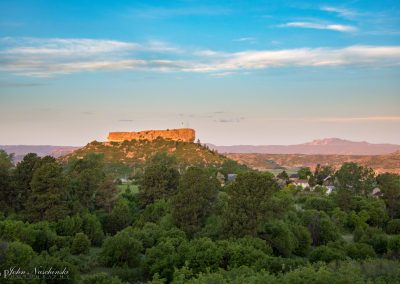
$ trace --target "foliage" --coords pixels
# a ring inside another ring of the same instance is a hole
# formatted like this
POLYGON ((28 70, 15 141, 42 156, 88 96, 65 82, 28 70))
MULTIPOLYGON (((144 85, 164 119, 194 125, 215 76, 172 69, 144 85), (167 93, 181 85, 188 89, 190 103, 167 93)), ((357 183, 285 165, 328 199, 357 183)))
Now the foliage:
POLYGON ((339 170, 335 173, 335 179, 338 187, 342 189, 348 190, 354 194, 363 195, 367 195, 371 192, 375 185, 374 171, 370 168, 360 166, 355 163, 344 163, 339 170))
POLYGON ((60 165, 54 161, 50 163, 46 163, 38 168, 33 175, 31 183, 31 188, 32 192, 27 201, 28 218, 32 221, 48 220, 52 221, 60 219, 69 211, 66 203, 67 197, 67 193, 65 185, 65 181, 62 174, 62 169, 60 165))
POLYGON ((86 254, 90 251, 89 250, 91 244, 89 238, 83 233, 77 233, 74 238, 72 244, 71 249, 71 253, 74 254, 86 254))
POLYGON ((229 197, 227 207, 224 214, 224 233, 229 236, 239 237, 247 235, 255 236, 259 225, 264 221, 270 202, 273 193, 278 190, 278 185, 271 175, 263 173, 250 172, 238 175, 237 180, 226 189, 229 197))
POLYGON ((392 234, 400 234, 400 219, 393 219, 388 222, 387 227, 386 229, 387 233, 392 234))
POLYGON ((143 178, 140 185, 139 194, 139 201, 141 206, 144 207, 155 202, 156 200, 160 199, 164 199, 169 197, 176 193, 179 181, 179 172, 175 168, 166 166, 165 164, 152 164, 146 168, 143 178))
POLYGON ((87 275, 83 277, 82 276, 81 283, 84 284, 123 284, 123 283, 119 278, 115 277, 113 277, 105 273, 97 273, 95 274, 87 275))
POLYGON ((339 233, 338 229, 324 212, 313 210, 308 210, 303 212, 303 225, 307 227, 311 235, 312 241, 314 246, 326 244, 330 241, 336 241, 339 237, 339 233))
POLYGON ((219 184, 215 177, 209 176, 208 172, 202 169, 191 167, 181 176, 179 184, 178 192, 172 200, 172 216, 175 224, 187 233, 187 234, 192 235, 199 231, 204 226, 206 219, 210 214, 212 210, 217 197, 219 184))
POLYGON ((138 267, 141 261, 140 253, 142 250, 142 243, 138 240, 131 234, 127 231, 120 231, 115 236, 106 238, 102 246, 102 250, 100 254, 99 260, 105 265, 111 267, 115 265, 120 266, 125 264, 129 267, 138 267))

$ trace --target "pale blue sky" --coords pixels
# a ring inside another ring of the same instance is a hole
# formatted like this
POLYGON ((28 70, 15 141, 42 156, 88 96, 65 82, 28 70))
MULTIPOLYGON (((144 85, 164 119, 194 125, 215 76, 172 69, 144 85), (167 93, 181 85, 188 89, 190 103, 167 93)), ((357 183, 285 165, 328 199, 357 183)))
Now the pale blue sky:
POLYGON ((219 144, 293 144, 326 137, 336 137, 359 141, 400 143, 400 1, 224 1, 14 1, 2 0, 0 6, 0 144, 30 144, 83 145, 92 140, 105 140, 108 131, 121 131, 172 128, 184 126, 195 128, 201 141, 219 144))

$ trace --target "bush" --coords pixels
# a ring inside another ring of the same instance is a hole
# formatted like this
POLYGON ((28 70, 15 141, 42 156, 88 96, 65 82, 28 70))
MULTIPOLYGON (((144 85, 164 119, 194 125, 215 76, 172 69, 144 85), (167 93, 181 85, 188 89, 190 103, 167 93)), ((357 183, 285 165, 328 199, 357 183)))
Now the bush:
POLYGON ((84 276, 82 277, 81 282, 83 284, 123 284, 123 283, 119 278, 115 277, 113 277, 107 274, 102 272, 103 273, 98 273, 84 276))
POLYGON ((139 266, 141 259, 140 253, 143 248, 142 243, 133 236, 129 232, 124 230, 118 233, 114 237, 109 237, 104 241, 102 246, 102 250, 99 257, 100 262, 109 267, 115 266, 122 266, 125 264, 129 267, 135 267, 139 266))
POLYGON ((87 213, 83 215, 82 220, 83 218, 83 223, 82 225, 83 231, 88 237, 93 245, 100 246, 104 238, 104 235, 101 224, 96 215, 87 213))
POLYGON ((181 262, 181 258, 178 252, 178 248, 181 243, 179 239, 166 238, 158 243, 158 244, 146 250, 145 261, 145 267, 150 276, 158 272, 162 278, 166 278, 168 281, 172 281, 172 276, 174 272, 175 267, 179 267, 182 263, 181 262))
POLYGON ((89 238, 83 233, 77 233, 74 238, 72 244, 71 249, 71 253, 74 254, 87 254, 89 251, 91 243, 90 242, 89 238))
POLYGON ((309 258, 311 262, 323 261, 327 263, 328 263, 335 260, 342 260, 346 259, 346 257, 345 253, 341 250, 332 247, 326 246, 319 246, 312 251, 309 258))
POLYGON ((294 251, 295 254, 301 256, 306 256, 309 252, 312 242, 311 236, 309 231, 303 226, 296 225, 291 227, 291 229, 293 233, 297 240, 297 245, 294 251))
POLYGON ((304 205, 305 210, 306 209, 313 209, 315 210, 328 212, 332 210, 334 206, 334 204, 331 200, 327 198, 315 197, 310 197, 309 199, 308 197, 304 205))
POLYGON ((266 257, 272 253, 272 249, 267 245, 265 241, 257 238, 249 237, 245 237, 240 239, 234 240, 226 240, 217 242, 218 246, 223 253, 223 255, 220 266, 225 269, 235 267, 246 266, 258 268, 262 268, 265 261, 266 257))
POLYGON ((298 247, 298 242, 295 236, 290 229, 289 225, 282 221, 272 221, 274 222, 267 223, 262 229, 259 234, 260 238, 266 240, 273 249, 276 255, 281 255, 287 257, 291 255, 294 250, 298 247))
POLYGON ((376 255, 374 249, 370 245, 363 243, 354 243, 356 244, 352 244, 347 247, 347 255, 353 259, 362 260, 369 258, 373 258, 377 256, 376 255))
POLYGON ((388 246, 390 258, 391 257, 396 259, 400 259, 400 236, 395 236, 389 240, 388 246))
POLYGON ((215 271, 219 266, 223 255, 223 251, 212 240, 208 238, 201 238, 199 239, 195 239, 189 242, 184 245, 180 246, 179 253, 181 257, 187 264, 189 268, 193 270, 194 273, 204 272, 208 270, 215 271))
POLYGON ((389 234, 400 234, 400 219, 393 219, 389 221, 387 225, 386 232, 389 234))
POLYGON ((65 236, 73 236, 80 232, 82 232, 82 226, 83 222, 82 218, 78 215, 76 215, 71 217, 69 216, 57 222, 56 229, 58 235, 65 236))
POLYGON ((35 255, 34 251, 29 245, 16 241, 9 243, 0 243, 0 267, 2 272, 5 269, 9 269, 12 267, 19 267, 23 270, 28 270, 28 266, 35 255))

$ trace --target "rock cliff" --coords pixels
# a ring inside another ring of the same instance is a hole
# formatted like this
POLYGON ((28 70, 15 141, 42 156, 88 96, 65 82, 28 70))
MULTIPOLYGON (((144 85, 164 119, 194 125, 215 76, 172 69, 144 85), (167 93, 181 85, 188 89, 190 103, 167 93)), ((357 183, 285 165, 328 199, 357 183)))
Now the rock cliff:
POLYGON ((152 141, 158 138, 162 138, 168 140, 180 141, 187 142, 194 142, 195 138, 195 130, 188 128, 182 128, 180 129, 154 130, 149 130, 137 132, 110 132, 108 136, 108 141, 113 142, 121 142, 125 140, 131 141, 132 140, 148 140, 152 141))

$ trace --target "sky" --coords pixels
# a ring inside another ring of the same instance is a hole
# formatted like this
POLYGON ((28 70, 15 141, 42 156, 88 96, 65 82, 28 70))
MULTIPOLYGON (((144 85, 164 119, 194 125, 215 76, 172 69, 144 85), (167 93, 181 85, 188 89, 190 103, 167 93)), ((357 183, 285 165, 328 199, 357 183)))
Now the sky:
POLYGON ((322 138, 335 137, 356 141, 400 144, 400 0, 364 1, 198 1, 192 0, 174 1, 0 0, 0 145, 14 144, 37 145, 84 145, 93 140, 105 141, 109 131, 133 131, 187 127, 194 128, 200 141, 222 145, 296 144, 322 138))

